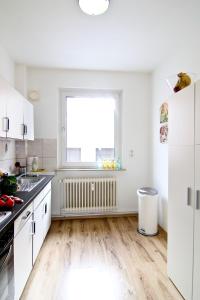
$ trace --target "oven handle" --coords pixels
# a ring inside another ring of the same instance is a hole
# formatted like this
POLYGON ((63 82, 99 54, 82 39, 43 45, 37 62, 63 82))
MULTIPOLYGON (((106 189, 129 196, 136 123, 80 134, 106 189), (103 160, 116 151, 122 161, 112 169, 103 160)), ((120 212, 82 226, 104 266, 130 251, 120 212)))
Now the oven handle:
POLYGON ((6 265, 10 258, 12 253, 13 248, 13 244, 11 244, 9 248, 8 253, 0 267, 0 273, 3 269, 4 270, 5 265, 6 265))

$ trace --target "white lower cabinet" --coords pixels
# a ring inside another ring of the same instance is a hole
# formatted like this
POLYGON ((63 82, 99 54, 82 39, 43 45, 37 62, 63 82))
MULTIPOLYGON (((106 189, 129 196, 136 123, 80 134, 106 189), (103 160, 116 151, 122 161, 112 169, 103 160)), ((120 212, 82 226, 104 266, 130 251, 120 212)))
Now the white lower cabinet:
POLYGON ((51 223, 51 191, 49 191, 49 192, 46 196, 44 200, 45 200, 44 203, 44 237, 45 237, 50 227, 51 223))
POLYGON ((18 300, 24 288, 24 286, 31 272, 32 268, 32 213, 24 225, 16 236, 14 240, 14 264, 15 292, 15 300, 18 300))
POLYGON ((35 211, 34 209, 34 224, 35 230, 34 228, 33 243, 33 264, 34 264, 39 252, 44 240, 43 229, 44 224, 43 226, 44 205, 43 200, 36 209, 35 211))
POLYGON ((15 300, 19 300, 29 276, 32 270, 32 268, 38 255, 47 233, 51 224, 51 183, 49 183, 40 193, 33 202, 16 220, 14 226, 15 230, 14 247, 14 266, 15 288, 15 300))
POLYGON ((41 247, 48 232, 49 228, 51 224, 51 189, 45 196, 42 201, 34 211, 34 223, 35 231, 33 237, 33 264, 34 264, 39 252, 41 247))

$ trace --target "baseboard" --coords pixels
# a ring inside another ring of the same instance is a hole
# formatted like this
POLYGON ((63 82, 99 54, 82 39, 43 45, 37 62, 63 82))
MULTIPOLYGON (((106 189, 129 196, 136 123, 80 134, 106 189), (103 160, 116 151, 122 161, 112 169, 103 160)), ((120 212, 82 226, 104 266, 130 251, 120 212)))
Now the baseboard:
POLYGON ((137 216, 138 214, 138 212, 112 212, 114 213, 108 212, 110 213, 104 213, 86 214, 71 214, 63 216, 52 216, 52 221, 75 219, 84 219, 101 218, 118 217, 124 217, 133 216, 137 216))

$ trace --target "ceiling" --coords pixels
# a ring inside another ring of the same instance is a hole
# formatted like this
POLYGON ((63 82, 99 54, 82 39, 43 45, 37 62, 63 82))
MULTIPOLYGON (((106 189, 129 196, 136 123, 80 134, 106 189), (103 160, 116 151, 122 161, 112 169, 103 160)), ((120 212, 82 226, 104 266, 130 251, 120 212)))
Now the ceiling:
POLYGON ((169 0, 165 1, 159 0, 110 0, 110 8, 103 16, 88 16, 83 14, 79 8, 77 0, 0 0, 0 42, 8 51, 11 56, 16 62, 30 65, 61 68, 107 70, 136 71, 151 71, 163 60, 177 49, 183 47, 199 31, 200 25, 199 13, 200 9, 200 0, 169 0))

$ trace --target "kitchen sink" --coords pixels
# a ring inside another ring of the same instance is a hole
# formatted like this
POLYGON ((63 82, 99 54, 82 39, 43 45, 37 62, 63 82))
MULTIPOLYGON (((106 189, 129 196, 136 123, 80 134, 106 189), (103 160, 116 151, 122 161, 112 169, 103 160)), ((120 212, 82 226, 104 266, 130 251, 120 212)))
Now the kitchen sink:
POLYGON ((43 178, 45 177, 41 177, 36 175, 23 175, 19 177, 18 177, 17 181, 18 185, 18 191, 25 191, 29 192, 34 188, 45 179, 43 178))

